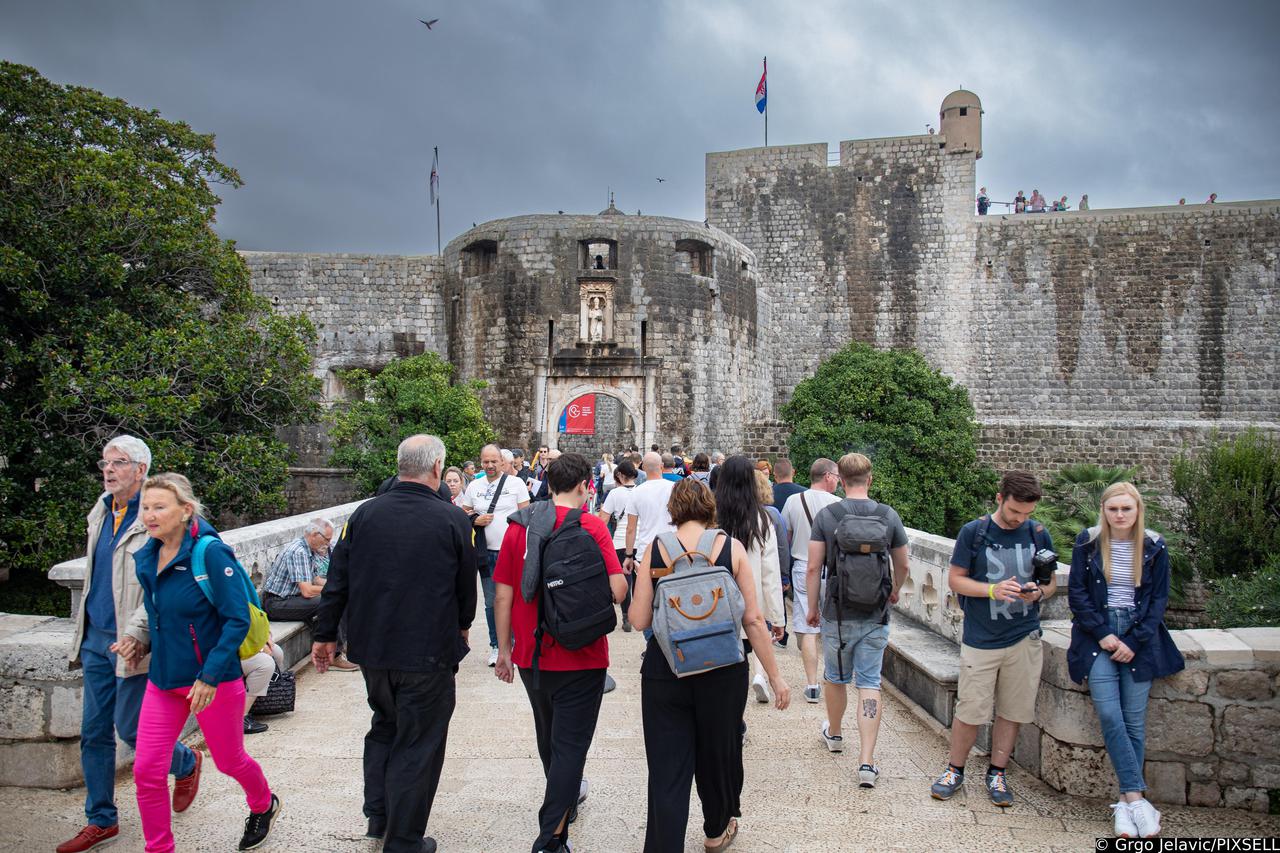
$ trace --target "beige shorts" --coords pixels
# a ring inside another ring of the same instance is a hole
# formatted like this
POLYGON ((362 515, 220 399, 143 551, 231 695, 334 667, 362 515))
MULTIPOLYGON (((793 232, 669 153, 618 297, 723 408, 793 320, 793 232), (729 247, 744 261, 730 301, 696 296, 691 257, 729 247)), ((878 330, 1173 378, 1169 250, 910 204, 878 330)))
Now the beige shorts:
POLYGON ((1033 722, 1042 666, 1042 649, 1040 631, 1036 630, 1011 646, 999 649, 981 649, 962 644, 955 718, 970 725, 980 726, 991 722, 993 710, 997 716, 1022 724, 1033 722))

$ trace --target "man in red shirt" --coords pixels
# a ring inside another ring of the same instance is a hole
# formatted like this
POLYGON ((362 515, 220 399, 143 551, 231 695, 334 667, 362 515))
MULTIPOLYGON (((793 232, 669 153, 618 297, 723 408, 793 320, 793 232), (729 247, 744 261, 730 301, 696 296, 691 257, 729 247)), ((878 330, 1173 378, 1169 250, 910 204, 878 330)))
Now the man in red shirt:
MULTIPOLYGON (((500 653, 494 669, 497 677, 510 684, 518 668, 532 707, 538 749, 546 778, 545 796, 539 812, 539 834, 532 847, 533 853, 567 851, 568 827, 587 788, 583 770, 601 705, 608 662, 608 641, 604 636, 579 649, 569 651, 544 632, 537 673, 532 672, 540 590, 534 578, 524 578, 530 556, 536 572, 540 538, 560 526, 572 510, 582 510, 592 475, 591 464, 582 454, 566 453, 549 464, 544 476, 552 496, 551 502, 535 503, 511 516, 495 568, 495 619, 500 653), (529 539, 533 539, 533 555, 526 554, 529 539)), ((606 525, 590 513, 581 513, 580 524, 598 545, 614 601, 620 604, 628 589, 606 525)))

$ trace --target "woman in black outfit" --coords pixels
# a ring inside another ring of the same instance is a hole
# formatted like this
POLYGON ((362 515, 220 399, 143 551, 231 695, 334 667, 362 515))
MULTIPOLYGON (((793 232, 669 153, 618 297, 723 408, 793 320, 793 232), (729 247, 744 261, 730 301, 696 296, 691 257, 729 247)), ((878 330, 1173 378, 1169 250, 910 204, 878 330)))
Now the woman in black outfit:
MULTIPOLYGON (((689 807, 690 784, 695 778, 703 812, 706 851, 724 851, 736 836, 744 774, 740 728, 747 697, 749 667, 746 661, 677 680, 655 640, 650 638, 642 666, 642 715, 648 772, 648 814, 644 853, 678 853, 683 850, 689 807)), ((779 711, 789 705, 789 687, 781 677, 758 601, 745 547, 735 539, 720 534, 708 555, 711 563, 731 570, 744 598, 743 624, 749 643, 745 649, 754 650, 769 678, 779 711)), ((701 536, 714 522, 717 508, 710 488, 690 477, 674 485, 668 508, 680 543, 687 549, 695 549, 701 536)), ((636 628, 651 626, 654 600, 653 571, 666 568, 671 556, 657 540, 648 547, 638 568, 629 619, 636 628)))

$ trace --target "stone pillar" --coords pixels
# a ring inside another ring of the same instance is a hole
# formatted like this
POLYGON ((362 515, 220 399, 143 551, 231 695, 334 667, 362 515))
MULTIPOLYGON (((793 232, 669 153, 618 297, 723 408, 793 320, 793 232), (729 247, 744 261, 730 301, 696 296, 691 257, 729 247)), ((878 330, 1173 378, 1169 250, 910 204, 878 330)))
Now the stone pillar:
POLYGON ((531 427, 532 433, 529 443, 531 448, 535 448, 549 441, 543 436, 547 429, 547 421, 546 404, 548 377, 548 361, 546 357, 539 356, 532 359, 534 366, 534 403, 531 418, 531 427))
POLYGON ((642 415, 643 427, 642 426, 643 439, 641 443, 642 452, 646 451, 654 443, 656 430, 656 392, 657 372, 660 359, 653 357, 643 358, 644 390, 644 407, 642 415))

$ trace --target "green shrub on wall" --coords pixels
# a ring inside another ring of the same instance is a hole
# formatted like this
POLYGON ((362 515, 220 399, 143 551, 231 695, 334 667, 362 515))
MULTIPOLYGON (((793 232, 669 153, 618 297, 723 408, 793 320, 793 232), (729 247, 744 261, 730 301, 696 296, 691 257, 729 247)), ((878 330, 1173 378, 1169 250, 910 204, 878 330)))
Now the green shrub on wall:
POLYGON ((439 436, 446 446, 446 466, 478 457, 481 446, 495 440, 496 434, 485 418, 477 394, 485 383, 452 384, 453 367, 436 354, 431 352, 394 361, 375 376, 360 368, 339 374, 349 393, 350 401, 336 405, 331 417, 334 446, 330 464, 353 469, 360 489, 370 495, 383 480, 396 472, 396 449, 403 439, 418 432, 439 436))
POLYGON ((846 452, 862 452, 873 460, 873 497, 897 508, 907 526, 952 537, 965 522, 979 515, 994 499, 997 478, 992 470, 977 464, 976 445, 978 427, 966 389, 931 368, 917 351, 881 350, 856 341, 825 360, 812 377, 801 382, 781 414, 792 430, 788 446, 800 480, 805 481, 814 458, 837 459, 846 452))

